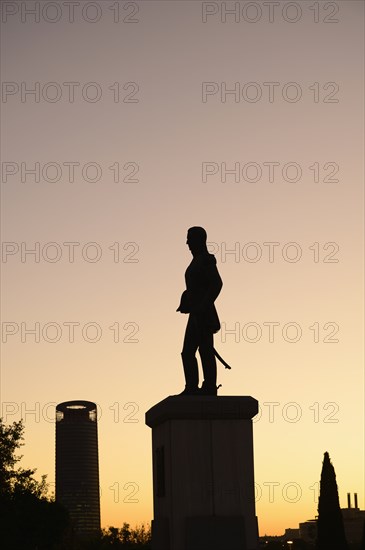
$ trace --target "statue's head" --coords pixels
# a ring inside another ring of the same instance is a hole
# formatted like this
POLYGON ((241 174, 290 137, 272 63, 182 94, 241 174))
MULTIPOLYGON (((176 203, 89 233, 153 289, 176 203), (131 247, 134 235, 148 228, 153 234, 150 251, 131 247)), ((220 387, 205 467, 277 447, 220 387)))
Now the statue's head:
POLYGON ((204 228, 197 226, 195 226, 188 229, 187 238, 186 244, 187 244, 192 253, 203 251, 207 250, 206 249, 207 234, 204 228))

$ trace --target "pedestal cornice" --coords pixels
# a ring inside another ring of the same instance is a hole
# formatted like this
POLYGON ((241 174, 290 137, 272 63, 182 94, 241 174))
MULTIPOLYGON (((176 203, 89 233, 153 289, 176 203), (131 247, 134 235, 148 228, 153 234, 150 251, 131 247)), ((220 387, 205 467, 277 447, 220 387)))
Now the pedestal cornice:
POLYGON ((146 424, 152 428, 168 420, 187 420, 218 419, 222 420, 227 419, 252 419, 258 412, 258 401, 250 396, 198 396, 194 395, 190 396, 170 396, 159 402, 146 412, 145 419, 146 424))

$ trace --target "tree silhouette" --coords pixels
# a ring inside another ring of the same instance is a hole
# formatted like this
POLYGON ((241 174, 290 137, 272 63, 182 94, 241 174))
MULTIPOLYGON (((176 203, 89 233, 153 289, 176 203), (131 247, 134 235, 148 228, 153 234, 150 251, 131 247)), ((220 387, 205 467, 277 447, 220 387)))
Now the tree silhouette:
POLYGON ((22 456, 16 456, 16 450, 24 444, 20 442, 25 438, 23 436, 24 428, 22 421, 16 422, 9 426, 5 426, 1 418, 0 420, 0 496, 9 495, 24 491, 29 492, 40 498, 44 496, 47 492, 46 476, 42 476, 42 482, 36 481, 33 477, 36 470, 24 469, 19 467, 16 470, 15 465, 21 460, 22 456))
POLYGON ((130 548, 134 550, 143 549, 149 549, 151 542, 151 532, 150 527, 143 524, 134 528, 131 528, 129 523, 124 522, 121 528, 109 527, 107 530, 103 528, 102 535, 102 543, 100 548, 130 548))
POLYGON ((340 509, 336 479, 334 468, 330 460, 328 452, 325 452, 323 461, 320 484, 320 490, 318 508, 317 535, 316 550, 347 550, 348 548, 345 536, 342 514, 340 509))
POLYGON ((26 469, 16 466, 22 457, 15 454, 17 450, 22 444, 24 428, 22 421, 16 422, 7 427, 0 418, 0 547, 9 550, 52 550, 55 544, 61 540, 68 523, 68 515, 66 510, 60 505, 47 499, 47 489, 46 476, 42 476, 42 481, 37 481, 33 476, 36 469, 26 469))

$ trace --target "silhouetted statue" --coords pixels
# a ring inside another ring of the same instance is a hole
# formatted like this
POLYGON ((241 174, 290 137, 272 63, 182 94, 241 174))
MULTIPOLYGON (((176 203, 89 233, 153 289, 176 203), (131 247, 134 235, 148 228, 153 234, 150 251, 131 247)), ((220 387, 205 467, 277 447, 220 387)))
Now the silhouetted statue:
POLYGON ((189 314, 183 345, 182 358, 186 385, 181 395, 217 395, 216 377, 217 379, 216 356, 229 368, 230 368, 220 357, 214 349, 213 342, 213 334, 219 331, 220 323, 214 303, 220 292, 223 284, 217 269, 215 256, 208 252, 206 244, 207 236, 206 231, 201 227, 191 227, 188 231, 186 243, 191 251, 193 258, 185 273, 186 290, 182 293, 180 305, 176 311, 189 314), (195 354, 199 349, 203 371, 204 379, 201 389, 198 385, 199 381, 198 364, 195 354))

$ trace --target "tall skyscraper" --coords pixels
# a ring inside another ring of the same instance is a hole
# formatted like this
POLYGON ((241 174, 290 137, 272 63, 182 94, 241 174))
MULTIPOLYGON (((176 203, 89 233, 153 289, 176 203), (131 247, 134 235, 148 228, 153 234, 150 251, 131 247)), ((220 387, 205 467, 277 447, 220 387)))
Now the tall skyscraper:
POLYGON ((99 481, 97 424, 97 409, 96 404, 88 401, 69 401, 58 404, 56 408, 56 500, 61 503, 68 509, 75 529, 80 536, 87 536, 95 534, 100 528, 100 504, 99 481))

